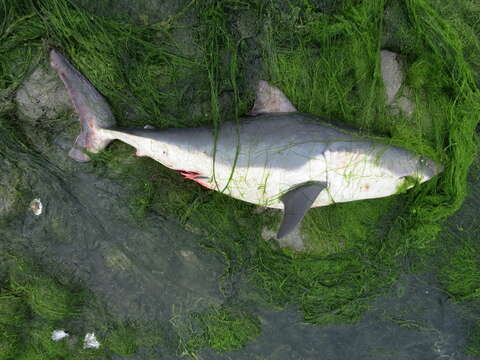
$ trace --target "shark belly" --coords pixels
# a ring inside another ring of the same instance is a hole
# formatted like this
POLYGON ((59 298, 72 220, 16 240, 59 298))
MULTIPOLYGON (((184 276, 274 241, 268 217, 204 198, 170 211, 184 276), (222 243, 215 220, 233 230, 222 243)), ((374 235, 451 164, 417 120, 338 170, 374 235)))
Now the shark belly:
POLYGON ((327 177, 328 187, 326 192, 321 194, 315 202, 316 206, 321 206, 325 203, 346 202, 365 199, 379 198, 389 196, 398 192, 398 182, 399 176, 383 165, 382 158, 391 147, 381 143, 365 140, 366 141, 341 142, 332 144, 326 152, 324 153, 327 165, 327 177))
POLYGON ((212 188, 234 198, 261 206, 283 209, 284 205, 281 199, 282 195, 300 184, 315 181, 326 181, 326 164, 323 152, 326 147, 325 140, 325 134, 321 133, 322 128, 318 124, 304 123, 301 116, 293 115, 289 117, 278 116, 261 116, 258 121, 243 122, 237 129, 233 123, 226 123, 220 132, 216 150, 211 182, 212 188))
POLYGON ((296 186, 302 184, 313 181, 325 181, 325 160, 321 157, 309 161, 301 167, 293 171, 289 169, 248 166, 236 166, 232 173, 232 167, 219 164, 215 168, 215 177, 211 180, 212 188, 234 198, 254 204, 266 207, 283 209, 283 203, 280 197, 296 186))

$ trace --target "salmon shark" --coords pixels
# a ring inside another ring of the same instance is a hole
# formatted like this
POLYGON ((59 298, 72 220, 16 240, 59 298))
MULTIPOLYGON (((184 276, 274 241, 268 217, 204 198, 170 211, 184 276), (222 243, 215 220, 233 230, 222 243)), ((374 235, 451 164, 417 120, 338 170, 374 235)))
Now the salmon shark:
POLYGON ((283 209, 284 215, 277 237, 281 238, 287 235, 299 224, 309 208, 329 205, 334 203, 384 197, 396 194, 400 190, 428 180, 443 170, 443 166, 432 160, 402 148, 389 145, 336 125, 324 119, 298 111, 280 90, 264 81, 259 81, 254 106, 249 115, 238 122, 223 122, 215 136, 212 128, 206 127, 170 129, 128 129, 117 127, 112 113, 106 100, 82 74, 55 49, 50 49, 50 65, 55 69, 65 85, 75 110, 79 114, 82 130, 69 153, 70 157, 81 162, 90 160, 87 152, 96 153, 103 149, 113 140, 120 140, 136 148, 136 155, 149 157, 171 169, 209 189, 221 192, 234 198, 265 207, 283 209))

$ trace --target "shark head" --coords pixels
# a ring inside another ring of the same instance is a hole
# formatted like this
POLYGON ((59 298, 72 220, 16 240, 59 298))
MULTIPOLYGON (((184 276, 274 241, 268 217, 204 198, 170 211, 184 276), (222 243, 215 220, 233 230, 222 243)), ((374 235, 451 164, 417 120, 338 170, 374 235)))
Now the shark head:
POLYGON ((429 180, 436 175, 440 173, 445 169, 443 165, 423 156, 418 156, 416 172, 416 176, 420 179, 420 183, 422 183, 429 180))
POLYGON ((394 147, 389 147, 382 156, 382 162, 397 179, 397 187, 404 187, 409 188, 413 186, 417 183, 422 183, 427 181, 444 170, 444 166, 426 157, 402 148, 394 147))

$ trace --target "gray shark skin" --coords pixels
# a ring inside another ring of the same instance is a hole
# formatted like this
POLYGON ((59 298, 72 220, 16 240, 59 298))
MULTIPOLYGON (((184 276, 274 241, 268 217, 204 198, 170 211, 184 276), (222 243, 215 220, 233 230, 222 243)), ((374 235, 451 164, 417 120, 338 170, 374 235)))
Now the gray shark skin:
POLYGON ((178 129, 124 129, 116 127, 113 116, 107 103, 88 80, 83 77, 57 50, 50 49, 50 62, 64 83, 81 122, 82 130, 69 154, 74 159, 81 162, 90 160, 85 151, 95 153, 106 147, 112 140, 120 140, 134 147, 138 156, 147 156, 210 189, 218 191, 240 200, 267 207, 284 209, 284 216, 277 237, 281 238, 291 232, 300 222, 310 207, 325 206, 334 203, 389 196, 408 184, 412 184, 410 177, 421 183, 430 179, 443 170, 442 166, 429 159, 402 148, 388 145, 312 115, 298 112, 282 92, 264 81, 259 82, 255 104, 249 117, 242 118, 239 122, 225 122, 220 126, 217 138, 210 127, 178 129))

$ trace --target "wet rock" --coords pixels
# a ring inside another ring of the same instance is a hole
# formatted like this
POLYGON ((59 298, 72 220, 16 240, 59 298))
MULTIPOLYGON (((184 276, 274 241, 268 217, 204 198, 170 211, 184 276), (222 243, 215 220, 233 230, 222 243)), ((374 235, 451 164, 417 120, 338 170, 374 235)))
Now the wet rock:
POLYGON ((245 11, 239 13, 235 23, 240 39, 245 39, 254 37, 258 32, 258 26, 257 24, 258 20, 255 13, 251 10, 245 11))
POLYGON ((36 182, 31 193, 42 194, 42 199, 48 199, 48 209, 38 218, 30 215, 18 219, 18 223, 8 237, 9 245, 31 251, 33 256, 41 256, 46 260, 45 271, 65 276, 64 281, 78 280, 95 296, 108 305, 110 313, 119 319, 143 322, 169 320, 174 309, 186 309, 190 311, 202 311, 212 305, 220 305, 224 299, 219 288, 224 265, 218 256, 196 245, 196 235, 184 230, 180 225, 152 212, 140 221, 132 218, 128 204, 133 188, 127 182, 117 183, 107 178, 97 176, 85 168, 72 174, 62 173, 62 178, 51 177, 48 181, 36 182))
POLYGON ((57 119, 59 114, 71 110, 71 105, 65 88, 55 72, 46 65, 48 64, 41 64, 34 71, 21 86, 17 92, 15 99, 17 106, 18 116, 29 124, 34 125, 41 119, 53 120, 57 119))
POLYGON ((64 169, 72 169, 77 165, 68 158, 68 153, 80 131, 80 126, 77 115, 73 112, 73 108, 64 85, 56 73, 46 61, 39 65, 20 87, 15 97, 16 107, 21 129, 33 148, 47 157, 52 162, 64 169))
POLYGON ((416 108, 407 96, 411 92, 408 88, 402 87, 405 79, 405 76, 402 62, 399 55, 393 52, 386 50, 381 50, 381 71, 385 89, 386 99, 386 104, 391 105, 394 113, 400 110, 405 116, 411 116, 416 108))
POLYGON ((301 233, 299 227, 296 227, 291 233, 284 237, 280 239, 276 239, 276 232, 268 229, 264 228, 261 235, 264 240, 268 240, 275 239, 278 243, 281 248, 288 248, 292 249, 296 251, 303 251, 306 249, 304 241, 304 237, 301 233))
POLYGON ((398 1, 390 1, 385 5, 384 18, 384 24, 381 42, 381 48, 387 48, 395 52, 401 52, 402 49, 408 49, 415 41, 415 32, 408 31, 410 28, 409 17, 404 5, 398 1))
POLYGON ((280 312, 275 310, 263 310, 259 316, 262 320, 262 334, 254 342, 235 354, 235 358, 244 360, 263 357, 281 360, 299 359, 314 360, 323 358, 332 360, 347 359, 357 360, 370 359, 449 359, 466 360, 472 358, 462 355, 461 350, 465 345, 467 326, 461 316, 461 311, 458 306, 447 301, 446 295, 429 277, 416 275, 411 277, 404 277, 401 281, 404 288, 401 295, 397 295, 394 289, 384 296, 375 299, 375 305, 357 324, 333 324, 318 326, 304 324, 298 313, 288 310, 280 312), (425 283, 433 284, 430 294, 424 295, 425 283))
POLYGON ((121 272, 125 272, 132 271, 134 266, 128 256, 118 248, 110 249, 104 253, 105 265, 113 271, 121 272))
MULTIPOLYGON (((178 47, 179 53, 186 57, 197 57, 201 55, 200 48, 194 43, 194 38, 190 29, 186 28, 181 28, 176 28, 172 30, 171 35, 178 47)), ((164 36, 163 34, 158 36, 164 36)))
POLYGON ((402 68, 397 54, 386 50, 381 50, 381 69, 387 100, 387 104, 391 105, 394 101, 397 94, 401 87, 404 80, 404 76, 402 68))

